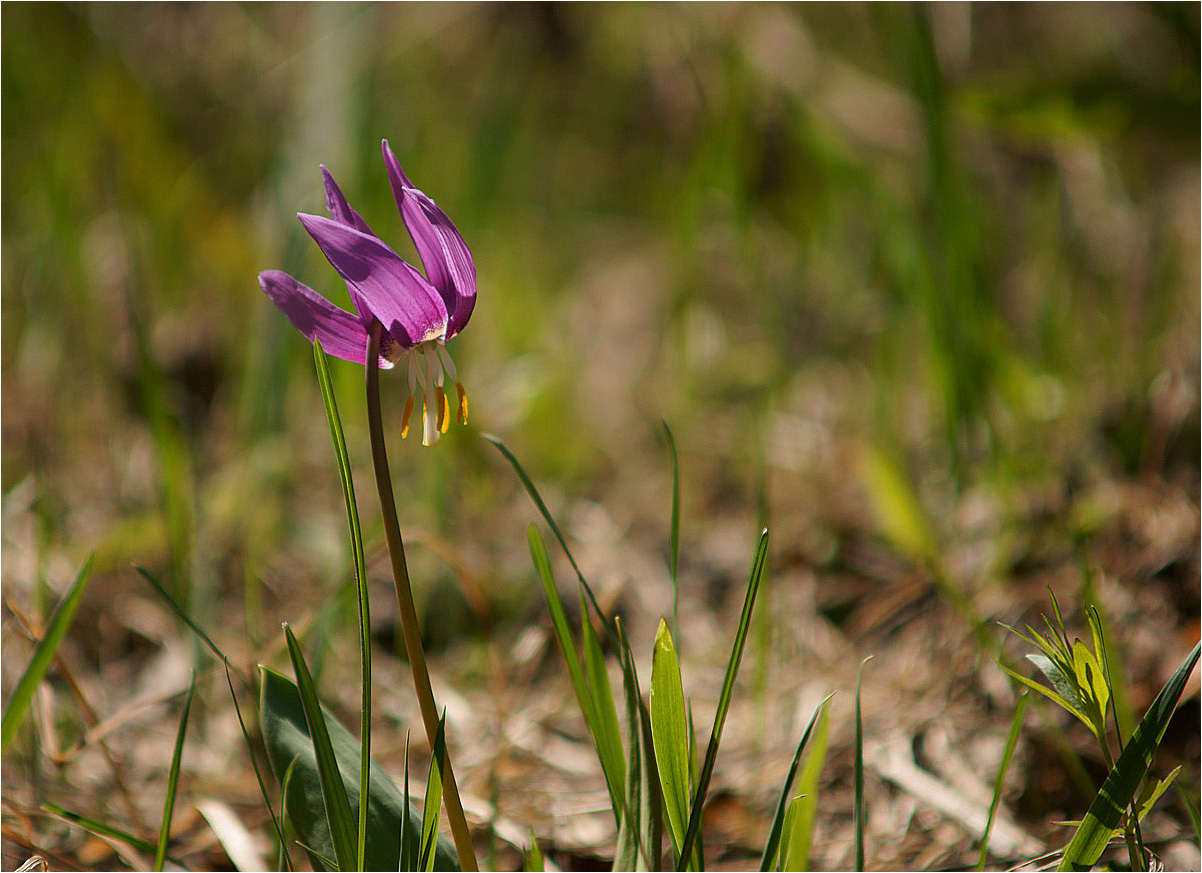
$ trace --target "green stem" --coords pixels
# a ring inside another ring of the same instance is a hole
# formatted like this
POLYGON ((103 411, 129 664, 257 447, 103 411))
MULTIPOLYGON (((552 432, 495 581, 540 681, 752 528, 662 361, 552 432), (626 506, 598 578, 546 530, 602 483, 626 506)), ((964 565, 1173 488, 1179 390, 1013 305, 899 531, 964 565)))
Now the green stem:
MULTIPOLYGON (((387 543, 391 559, 404 641, 429 746, 434 749, 439 726, 439 717, 428 673, 396 509, 388 463, 380 407, 379 376, 378 364, 382 325, 378 320, 374 320, 370 331, 366 365, 367 406, 372 457, 387 543)), ((470 833, 464 814, 448 754, 443 774, 445 805, 461 867, 465 872, 478 870, 470 833)))

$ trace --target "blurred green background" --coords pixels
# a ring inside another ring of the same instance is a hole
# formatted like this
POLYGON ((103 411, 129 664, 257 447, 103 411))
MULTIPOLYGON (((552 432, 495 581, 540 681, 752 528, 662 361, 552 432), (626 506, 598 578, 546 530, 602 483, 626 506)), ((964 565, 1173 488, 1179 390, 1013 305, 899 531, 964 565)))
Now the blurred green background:
MULTIPOLYGON (((658 422, 672 424, 685 466, 685 562, 715 563, 726 520, 745 533, 731 567, 749 557, 755 519, 773 521, 786 560, 829 567, 857 535, 914 556, 947 545, 984 497, 996 508, 986 566, 1003 580, 1013 563, 1043 554, 1029 523, 1049 511, 1066 539, 1098 523, 1075 497, 1112 481, 1157 482, 1182 499, 1195 553, 1199 463, 1199 12, 1197 4, 782 5, 778 4, 185 4, 4 4, 2 8, 2 318, 4 594, 38 613, 91 550, 99 562, 78 644, 94 666, 146 648, 147 622, 117 612, 123 594, 146 596, 129 563, 152 567, 198 614, 255 645, 277 637, 278 621, 321 608, 349 577, 341 502, 310 349, 257 288, 257 271, 281 267, 348 308, 346 289, 295 220, 296 211, 322 212, 321 162, 376 231, 406 257, 412 255, 379 155, 387 137, 409 176, 451 216, 474 252, 480 295, 470 327, 449 345, 471 400, 471 420, 432 451, 399 439, 401 384, 386 401, 403 521, 415 534, 419 585, 444 590, 426 632, 446 640, 493 620, 538 613, 522 529, 534 516, 507 467, 477 433, 494 432, 511 446, 580 539, 664 543, 671 472, 658 422), (596 504, 616 533, 596 532, 596 504)), ((333 364, 366 519, 372 517, 360 368, 333 364)), ((1196 620, 1197 558, 1179 560, 1167 585, 1196 620)))

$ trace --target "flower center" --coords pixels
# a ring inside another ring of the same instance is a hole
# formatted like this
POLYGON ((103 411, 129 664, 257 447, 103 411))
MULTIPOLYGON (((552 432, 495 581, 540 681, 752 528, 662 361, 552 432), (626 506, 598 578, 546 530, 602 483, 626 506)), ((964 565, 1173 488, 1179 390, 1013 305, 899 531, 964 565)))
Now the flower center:
POLYGON ((451 415, 444 385, 448 381, 455 386, 457 397, 457 419, 460 424, 467 424, 468 405, 464 387, 458 382, 454 364, 441 339, 429 339, 389 359, 400 365, 407 357, 408 375, 408 394, 403 415, 401 433, 402 439, 408 435, 411 416, 420 401, 422 416, 422 443, 427 446, 436 444, 449 427, 451 415))

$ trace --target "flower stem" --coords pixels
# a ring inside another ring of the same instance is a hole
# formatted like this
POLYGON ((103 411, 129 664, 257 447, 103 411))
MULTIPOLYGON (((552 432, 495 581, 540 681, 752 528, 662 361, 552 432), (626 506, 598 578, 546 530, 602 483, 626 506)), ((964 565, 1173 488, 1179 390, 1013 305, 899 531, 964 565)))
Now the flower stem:
MULTIPOLYGON (((391 559, 404 641, 427 738, 433 750, 439 726, 439 718, 428 673, 396 509, 388 463, 380 407, 379 376, 379 350, 383 327, 379 320, 374 320, 370 331, 366 365, 367 406, 372 457, 387 543, 391 559)), ((466 821, 448 754, 442 775, 445 805, 461 867, 465 872, 478 870, 470 833, 466 821)))

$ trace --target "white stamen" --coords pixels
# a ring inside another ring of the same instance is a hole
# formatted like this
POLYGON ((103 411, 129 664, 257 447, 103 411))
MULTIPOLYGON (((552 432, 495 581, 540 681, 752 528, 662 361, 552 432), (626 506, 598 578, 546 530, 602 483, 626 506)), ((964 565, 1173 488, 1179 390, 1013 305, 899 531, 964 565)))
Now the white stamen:
POLYGON ((455 366, 444 344, 439 343, 437 347, 438 352, 444 368, 449 375, 452 382, 458 382, 455 366))
POLYGON ((443 367, 432 345, 426 345, 424 349, 427 371, 431 386, 442 386, 444 378, 443 367))

